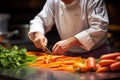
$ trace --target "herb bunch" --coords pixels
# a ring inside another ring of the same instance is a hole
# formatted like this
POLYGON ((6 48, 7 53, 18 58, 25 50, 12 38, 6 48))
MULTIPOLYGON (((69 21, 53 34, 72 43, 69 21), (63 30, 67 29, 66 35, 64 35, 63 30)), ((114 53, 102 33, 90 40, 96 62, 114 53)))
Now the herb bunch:
POLYGON ((0 45, 0 68, 5 69, 15 69, 27 66, 28 61, 30 64, 30 62, 34 62, 36 59, 36 57, 34 56, 30 56, 26 55, 27 50, 28 49, 24 48, 19 49, 18 46, 14 46, 10 49, 5 48, 0 45))

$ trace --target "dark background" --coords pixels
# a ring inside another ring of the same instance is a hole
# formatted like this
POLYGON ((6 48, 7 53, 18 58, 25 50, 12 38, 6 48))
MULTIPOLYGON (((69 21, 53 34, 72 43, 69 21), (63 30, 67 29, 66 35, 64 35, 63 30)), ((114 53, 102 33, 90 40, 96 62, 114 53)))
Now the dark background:
MULTIPOLYGON (((9 24, 8 27, 9 25, 9 30, 16 29, 10 26, 13 26, 11 25, 22 24, 29 24, 29 21, 34 18, 34 16, 40 12, 43 7, 43 6, 46 1, 47 0, 0 0, 0 13, 5 13, 10 14, 9 24)), ((105 0, 110 22, 110 26, 108 36, 110 43, 111 48, 112 50, 110 51, 120 51, 120 30, 119 32, 120 28, 120 9, 119 9, 120 7, 119 0, 105 0)), ((50 45, 52 45, 57 41, 59 40, 58 34, 55 27, 54 26, 51 32, 50 30, 50 32, 46 34, 47 38, 52 42, 49 42, 50 45)), ((18 43, 20 46, 19 42, 18 40, 18 43)), ((31 44, 30 42, 29 44, 31 44)), ((32 48, 33 50, 33 47, 32 48)))

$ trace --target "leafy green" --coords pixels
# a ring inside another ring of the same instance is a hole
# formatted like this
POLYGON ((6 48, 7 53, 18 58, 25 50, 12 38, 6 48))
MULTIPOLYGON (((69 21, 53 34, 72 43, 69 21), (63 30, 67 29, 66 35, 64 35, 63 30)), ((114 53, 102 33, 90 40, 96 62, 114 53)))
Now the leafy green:
POLYGON ((14 46, 10 49, 5 48, 0 45, 0 68, 5 69, 9 69, 7 68, 13 69, 20 68, 26 66, 27 66, 28 61, 30 64, 30 62, 34 62, 36 59, 36 57, 34 56, 30 56, 26 55, 27 50, 28 49, 24 48, 19 49, 18 46, 14 46))

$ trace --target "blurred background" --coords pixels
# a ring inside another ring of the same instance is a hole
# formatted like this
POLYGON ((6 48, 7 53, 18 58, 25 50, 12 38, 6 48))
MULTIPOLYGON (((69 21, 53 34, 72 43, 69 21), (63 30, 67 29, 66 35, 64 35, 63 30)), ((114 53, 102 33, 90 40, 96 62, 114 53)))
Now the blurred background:
MULTIPOLYGON (((0 0, 0 44, 1 44, 7 47, 10 47, 14 45, 18 45, 20 47, 25 47, 29 50, 37 50, 38 52, 39 48, 38 50, 29 39, 28 40, 27 33, 29 29, 29 21, 34 18, 34 16, 38 14, 42 9, 44 4, 47 1, 45 0, 0 0)), ((120 7, 119 0, 105 0, 106 5, 108 12, 109 19, 110 21, 108 37, 110 43, 111 51, 111 52, 120 51, 120 18, 120 7)), ((50 32, 46 34, 46 36, 50 42, 48 42, 48 47, 51 48, 55 42, 59 40, 59 37, 55 27, 55 24, 54 26, 50 32)))

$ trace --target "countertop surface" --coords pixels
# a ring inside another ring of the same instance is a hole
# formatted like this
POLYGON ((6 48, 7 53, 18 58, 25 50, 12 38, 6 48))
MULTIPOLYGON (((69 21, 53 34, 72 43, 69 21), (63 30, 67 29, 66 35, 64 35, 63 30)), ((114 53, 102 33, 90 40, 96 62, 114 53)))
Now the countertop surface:
MULTIPOLYGON (((98 73, 93 72, 81 73, 74 72, 58 71, 54 71, 49 69, 45 69, 41 68, 42 69, 32 68, 24 68, 20 69, 0 69, 0 80, 120 80, 120 71, 118 72, 114 72, 98 73)), ((29 50, 35 51, 40 49, 35 48, 35 46, 30 41, 24 40, 12 40, 9 42, 13 45, 15 44, 21 47, 25 47, 29 50)))
POLYGON ((0 69, 0 80, 120 80, 120 72, 111 72, 101 73, 89 72, 85 73, 81 73, 73 72, 75 73, 63 71, 54 71, 49 69, 45 69, 41 68, 42 69, 32 68, 23 68, 21 69, 16 69, 10 70, 12 69, 7 69, 3 70, 5 69, 0 69))

